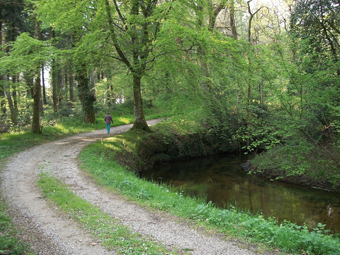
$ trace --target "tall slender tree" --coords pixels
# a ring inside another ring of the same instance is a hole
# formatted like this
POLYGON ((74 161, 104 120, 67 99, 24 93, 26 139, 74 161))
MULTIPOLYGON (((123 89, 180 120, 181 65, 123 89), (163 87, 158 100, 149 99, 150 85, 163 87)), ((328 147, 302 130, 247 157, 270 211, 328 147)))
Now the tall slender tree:
MULTIPOLYGON (((41 63, 37 61, 36 65, 35 70, 33 94, 33 109, 32 128, 32 132, 35 133, 41 133, 42 131, 40 125, 40 108, 39 106, 41 102, 41 78, 40 80, 41 63)), ((40 40, 40 35, 41 31, 40 30, 40 26, 39 22, 35 16, 35 29, 34 36, 36 40, 40 40)))

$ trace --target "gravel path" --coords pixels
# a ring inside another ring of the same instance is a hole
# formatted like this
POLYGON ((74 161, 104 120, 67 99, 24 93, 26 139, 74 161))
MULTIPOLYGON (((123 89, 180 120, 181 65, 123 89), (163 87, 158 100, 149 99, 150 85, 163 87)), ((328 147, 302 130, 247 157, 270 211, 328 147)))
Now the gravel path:
MULTIPOLYGON (((43 171, 47 171, 60 178, 74 190, 75 194, 97 206, 104 212, 117 219, 132 230, 147 236, 164 244, 169 248, 176 247, 183 250, 190 250, 194 254, 210 255, 217 254, 256 254, 246 249, 240 249, 236 242, 226 241, 216 236, 205 235, 202 231, 191 227, 189 223, 184 222, 164 213, 158 212, 152 212, 135 204, 124 200, 119 196, 105 190, 93 183, 91 179, 85 176, 78 167, 77 157, 83 148, 88 144, 107 137, 106 129, 93 132, 79 135, 34 147, 15 156, 6 166, 2 174, 2 184, 1 188, 7 202, 11 216, 22 233, 22 238, 31 245, 33 251, 37 254, 59 255, 66 254, 84 255, 117 254, 113 251, 108 251, 99 245, 93 245, 100 242, 89 235, 83 230, 77 227, 77 224, 60 213, 43 199, 40 189, 37 185, 38 174, 43 171)), ((122 133, 130 129, 131 125, 112 127, 110 136, 122 133)), ((155 124, 158 120, 148 121, 149 125, 155 124)))

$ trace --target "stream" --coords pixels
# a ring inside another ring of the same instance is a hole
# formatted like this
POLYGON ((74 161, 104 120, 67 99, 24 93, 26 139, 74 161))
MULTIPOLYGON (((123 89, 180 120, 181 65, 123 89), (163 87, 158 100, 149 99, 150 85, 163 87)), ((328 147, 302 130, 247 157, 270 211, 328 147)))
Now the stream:
POLYGON ((241 210, 249 211, 253 213, 260 213, 266 217, 274 217, 280 222, 286 220, 301 225, 305 223, 310 228, 316 227, 318 223, 326 224, 326 229, 330 229, 332 233, 340 233, 340 195, 338 194, 329 192, 276 181, 274 182, 261 179, 255 176, 246 174, 240 165, 248 159, 244 156, 226 155, 219 155, 204 158, 185 160, 157 165, 153 168, 140 173, 140 177, 149 180, 170 184, 187 195, 205 198, 207 202, 211 201, 218 206, 223 208, 231 206, 234 206, 241 210))

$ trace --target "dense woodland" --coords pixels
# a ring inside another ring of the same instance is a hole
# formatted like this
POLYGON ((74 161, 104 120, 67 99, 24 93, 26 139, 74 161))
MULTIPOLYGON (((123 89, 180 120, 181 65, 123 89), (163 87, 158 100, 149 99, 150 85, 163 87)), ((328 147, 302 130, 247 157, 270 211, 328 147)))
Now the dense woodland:
POLYGON ((61 116, 81 117, 86 123, 95 123, 97 113, 113 109, 123 102, 131 107, 134 118, 134 128, 151 131, 145 120, 144 108, 156 105, 171 105, 173 115, 196 116, 205 132, 226 141, 231 137, 238 142, 239 150, 258 156, 253 160, 257 170, 278 169, 300 175, 308 173, 317 179, 327 175, 327 181, 334 185, 339 185, 340 174, 339 143, 340 115, 340 0, 176 0, 128 0, 124 1, 108 0, 0 0, 0 40, 1 44, 0 81, 0 132, 8 132, 28 129, 35 133, 44 132, 42 128, 61 116), (81 111, 76 112, 77 105, 81 105, 81 111))

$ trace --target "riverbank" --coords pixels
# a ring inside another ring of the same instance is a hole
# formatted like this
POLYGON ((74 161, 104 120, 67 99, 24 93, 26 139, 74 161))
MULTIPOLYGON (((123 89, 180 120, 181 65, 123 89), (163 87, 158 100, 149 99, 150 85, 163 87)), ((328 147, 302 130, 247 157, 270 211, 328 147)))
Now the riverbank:
POLYGON ((334 155, 338 155, 339 148, 333 143, 326 141, 319 145, 312 144, 306 141, 304 143, 290 147, 287 145, 279 145, 269 150, 257 155, 248 162, 245 166, 246 171, 257 175, 272 181, 281 181, 289 183, 296 184, 326 191, 340 193, 340 185, 339 162, 334 155))
MULTIPOLYGON (((155 132, 151 134, 130 131, 122 135, 104 140, 99 143, 92 144, 81 153, 81 159, 83 163, 83 167, 99 184, 111 189, 118 190, 140 204, 176 215, 192 221, 199 225, 222 234, 227 238, 237 238, 252 245, 256 242, 263 250, 264 244, 269 245, 265 249, 297 253, 306 252, 313 254, 336 254, 340 252, 340 247, 335 248, 334 244, 340 243, 338 239, 330 235, 326 235, 322 224, 311 233, 306 228, 287 222, 280 224, 273 218, 266 220, 260 215, 252 215, 248 213, 241 213, 236 209, 230 210, 220 209, 211 204, 196 199, 186 198, 181 194, 168 187, 161 188, 159 193, 157 184, 140 180, 134 175, 126 175, 120 171, 117 177, 116 171, 111 171, 116 167, 110 167, 117 161, 126 169, 133 173, 163 159, 170 160, 174 158, 175 152, 181 152, 180 156, 189 156, 190 141, 196 141, 190 138, 180 140, 168 138, 176 131, 171 130, 164 122, 157 128, 153 128, 155 132), (166 127, 167 132, 163 133, 157 131, 166 127), (167 148, 169 141, 175 141, 167 148), (160 139, 165 143, 159 143, 160 139), (152 151, 157 152, 152 155, 152 151)), ((199 151, 205 153, 211 151, 201 144, 192 145, 194 155, 199 151)), ((184 138, 184 134, 180 133, 181 137, 184 138)))

